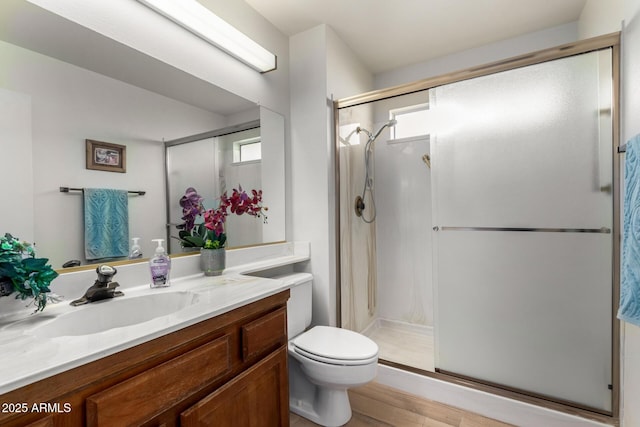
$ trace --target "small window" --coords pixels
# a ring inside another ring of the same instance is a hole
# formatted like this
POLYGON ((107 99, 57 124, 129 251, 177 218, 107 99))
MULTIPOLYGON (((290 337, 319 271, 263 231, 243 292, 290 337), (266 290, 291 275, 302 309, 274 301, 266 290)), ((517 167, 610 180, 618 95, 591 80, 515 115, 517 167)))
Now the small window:
POLYGON ((233 163, 242 163, 260 161, 261 159, 261 141, 260 137, 247 139, 233 142, 233 163))
POLYGON ((424 103, 391 110, 389 111, 391 120, 396 120, 396 124, 391 129, 391 139, 394 140, 424 136, 429 134, 427 127, 428 103, 424 103))

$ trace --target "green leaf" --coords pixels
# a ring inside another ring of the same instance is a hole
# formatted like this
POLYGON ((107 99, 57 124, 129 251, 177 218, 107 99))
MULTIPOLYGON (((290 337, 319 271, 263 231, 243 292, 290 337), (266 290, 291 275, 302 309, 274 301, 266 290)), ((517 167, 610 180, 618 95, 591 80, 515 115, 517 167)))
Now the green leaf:
POLYGON ((27 272, 39 271, 44 268, 45 268, 48 261, 48 259, 44 258, 27 258, 21 261, 24 267, 27 272))
POLYGON ((4 263, 0 263, 0 277, 6 277, 12 279, 17 276, 17 274, 16 270, 13 265, 14 264, 4 263))
POLYGON ((201 237, 204 240, 202 241, 206 240, 207 236, 209 230, 205 227, 204 223, 200 224, 193 230, 196 230, 197 236, 201 237))
POLYGON ((183 246, 188 247, 202 247, 205 243, 204 239, 198 236, 187 236, 182 240, 185 242, 189 244, 189 246, 184 244, 183 245, 183 246))

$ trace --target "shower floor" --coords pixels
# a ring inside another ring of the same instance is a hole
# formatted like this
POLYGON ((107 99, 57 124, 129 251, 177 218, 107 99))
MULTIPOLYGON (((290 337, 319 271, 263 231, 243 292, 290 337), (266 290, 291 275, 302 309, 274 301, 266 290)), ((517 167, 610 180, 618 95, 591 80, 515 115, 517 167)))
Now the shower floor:
POLYGON ((378 319, 362 333, 372 339, 379 346, 379 359, 400 364, 427 371, 434 371, 434 350, 432 329, 428 327, 409 324, 383 319, 378 319))

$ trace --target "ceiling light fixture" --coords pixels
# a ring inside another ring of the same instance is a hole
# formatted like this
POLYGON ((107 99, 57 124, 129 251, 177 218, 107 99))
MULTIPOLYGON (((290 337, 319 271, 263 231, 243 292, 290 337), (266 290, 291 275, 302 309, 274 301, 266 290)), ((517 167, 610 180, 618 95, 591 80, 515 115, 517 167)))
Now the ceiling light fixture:
POLYGON ((277 63, 276 56, 226 22, 195 0, 137 0, 141 3, 169 19, 246 64, 263 73, 276 69, 277 63))

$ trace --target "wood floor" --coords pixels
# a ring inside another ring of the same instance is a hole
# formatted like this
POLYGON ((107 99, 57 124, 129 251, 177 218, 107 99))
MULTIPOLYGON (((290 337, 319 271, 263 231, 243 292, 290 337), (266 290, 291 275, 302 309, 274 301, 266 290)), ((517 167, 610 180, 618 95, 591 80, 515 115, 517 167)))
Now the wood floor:
MULTIPOLYGON (((345 425, 349 427, 386 427, 390 426, 399 427, 505 427, 510 425, 433 401, 425 400, 377 383, 371 383, 364 386, 350 390, 349 394, 353 413, 352 419, 345 425)), ((290 427, 305 427, 317 425, 292 413, 290 417, 290 427)))

